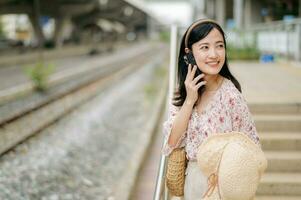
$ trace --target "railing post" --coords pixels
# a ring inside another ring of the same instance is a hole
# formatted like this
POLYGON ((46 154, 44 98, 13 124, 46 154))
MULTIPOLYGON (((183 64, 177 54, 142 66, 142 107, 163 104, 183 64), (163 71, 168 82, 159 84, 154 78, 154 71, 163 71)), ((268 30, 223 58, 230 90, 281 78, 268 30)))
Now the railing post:
MULTIPOLYGON (((169 77, 169 89, 167 103, 166 110, 167 112, 172 101, 173 92, 175 87, 175 81, 176 75, 175 77, 176 72, 175 68, 177 59, 176 57, 177 53, 177 29, 178 31, 177 25, 172 25, 171 28, 170 49, 170 56, 169 77)), ((157 177, 156 186, 154 195, 153 200, 160 200, 162 196, 163 195, 164 200, 167 200, 169 197, 168 191, 166 187, 165 181, 166 161, 166 156, 162 155, 160 160, 158 176, 157 177)))
POLYGON ((284 29, 286 32, 286 58, 288 62, 290 57, 289 44, 289 25, 288 24, 284 24, 284 29))
POLYGON ((169 105, 171 104, 172 100, 172 98, 175 86, 176 74, 176 66, 177 56, 176 58, 177 52, 177 35, 178 30, 177 25, 172 25, 171 28, 171 36, 170 40, 171 44, 170 49, 170 54, 169 79, 169 92, 168 101, 169 105))

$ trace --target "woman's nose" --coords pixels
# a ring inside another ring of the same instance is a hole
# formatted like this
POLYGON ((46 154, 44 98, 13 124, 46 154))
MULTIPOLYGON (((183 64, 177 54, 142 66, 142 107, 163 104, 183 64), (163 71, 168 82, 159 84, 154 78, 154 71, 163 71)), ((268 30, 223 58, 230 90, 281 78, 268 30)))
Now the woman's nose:
POLYGON ((216 58, 218 56, 215 48, 211 48, 209 51, 209 57, 216 58))

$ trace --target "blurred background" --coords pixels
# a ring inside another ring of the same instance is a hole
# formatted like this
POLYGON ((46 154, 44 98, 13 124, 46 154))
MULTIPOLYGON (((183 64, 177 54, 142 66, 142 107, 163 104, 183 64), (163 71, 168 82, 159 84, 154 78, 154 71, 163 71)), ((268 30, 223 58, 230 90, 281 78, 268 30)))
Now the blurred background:
POLYGON ((225 29, 230 69, 242 86, 243 92, 254 118, 263 149, 267 157, 269 164, 266 174, 262 177, 255 200, 301 200, 301 15, 301 0, 112 0, 0 0, 0 199, 17 200, 37 199, 46 200, 73 199, 119 200, 126 199, 141 200, 154 199, 172 199, 164 185, 165 158, 159 155, 163 140, 162 125, 167 115, 169 72, 175 66, 180 39, 185 31, 193 21, 202 18, 210 18, 215 20, 225 29))

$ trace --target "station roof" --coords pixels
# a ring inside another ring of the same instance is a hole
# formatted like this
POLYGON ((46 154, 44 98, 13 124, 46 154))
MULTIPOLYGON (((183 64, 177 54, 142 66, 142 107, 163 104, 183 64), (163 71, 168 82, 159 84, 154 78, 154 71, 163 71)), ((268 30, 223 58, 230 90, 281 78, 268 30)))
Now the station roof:
POLYGON ((139 24, 146 23, 147 17, 151 18, 158 22, 158 21, 151 12, 147 10, 143 3, 136 0, 0 0, 0 14, 33 14, 38 11, 41 15, 45 15, 51 17, 68 17, 75 21, 75 22, 83 25, 91 23, 96 23, 100 19, 105 19, 111 21, 116 21, 127 26, 133 26, 139 24))

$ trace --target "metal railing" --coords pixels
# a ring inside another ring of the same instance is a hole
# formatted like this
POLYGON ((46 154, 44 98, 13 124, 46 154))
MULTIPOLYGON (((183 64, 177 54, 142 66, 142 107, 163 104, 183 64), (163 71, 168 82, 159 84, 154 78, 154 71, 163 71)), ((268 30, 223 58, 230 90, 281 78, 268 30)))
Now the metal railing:
MULTIPOLYGON (((176 25, 172 25, 171 28, 170 49, 170 56, 169 77, 169 87, 168 92, 169 90, 167 101, 166 111, 168 111, 172 98, 175 85, 176 73, 177 47, 178 39, 178 28, 176 25)), ((167 200, 170 198, 169 195, 168 190, 165 183, 165 179, 166 167, 167 161, 166 156, 162 155, 161 156, 157 178, 154 196, 153 195, 153 200, 167 200)), ((164 112, 167 113, 169 112, 164 112)))

